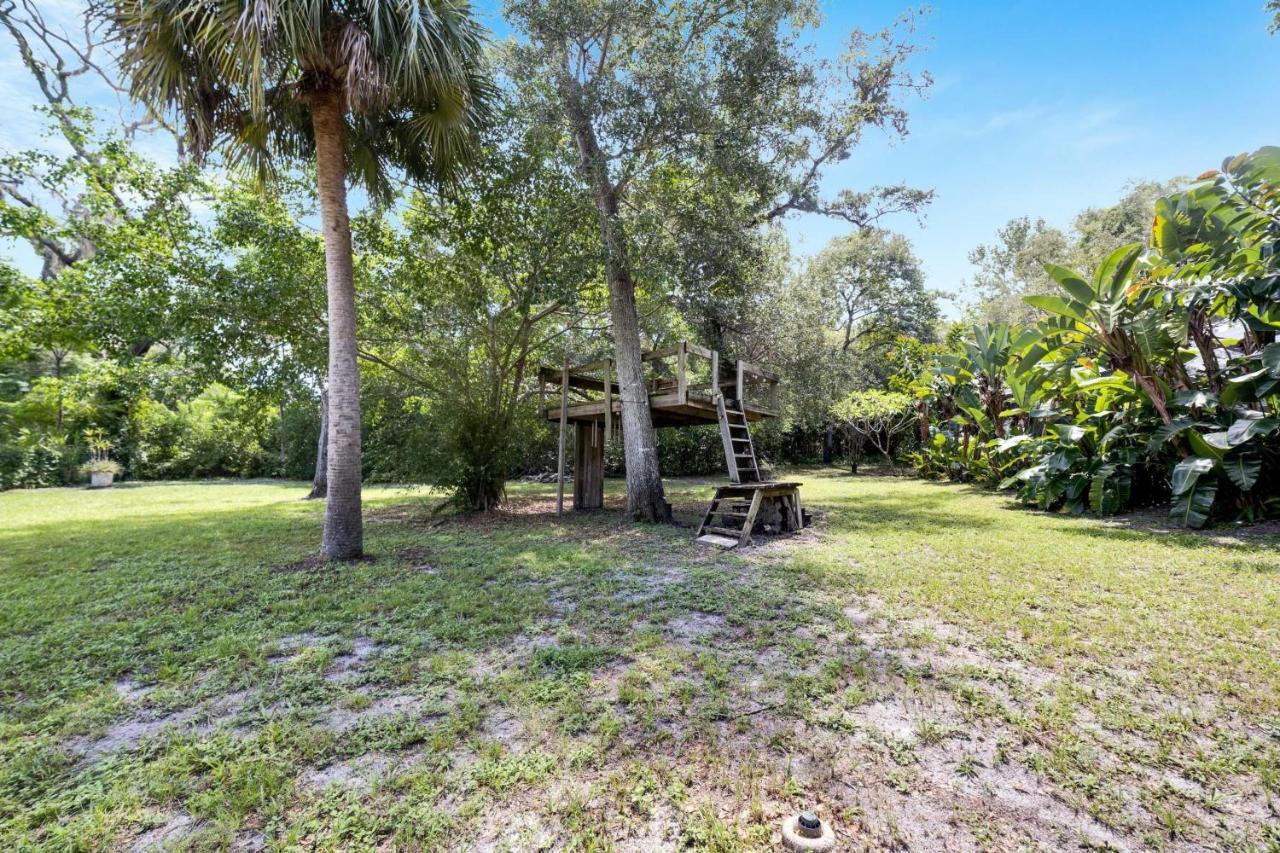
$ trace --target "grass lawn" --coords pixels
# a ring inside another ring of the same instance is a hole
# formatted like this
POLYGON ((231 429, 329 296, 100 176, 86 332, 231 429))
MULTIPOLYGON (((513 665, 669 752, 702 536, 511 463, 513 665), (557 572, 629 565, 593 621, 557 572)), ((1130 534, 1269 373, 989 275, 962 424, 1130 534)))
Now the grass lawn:
MULTIPOLYGON (((804 498, 817 520, 804 534, 735 553, 697 546, 688 529, 623 524, 618 482, 608 483, 608 511, 555 518, 549 486, 514 486, 504 512, 469 518, 433 519, 425 492, 375 487, 366 491, 368 561, 343 567, 315 563, 322 506, 301 500, 307 485, 272 482, 128 484, 105 491, 61 489, 0 494, 0 849, 775 849, 780 818, 812 804, 836 825, 843 849, 1280 848, 1280 535, 1265 531, 1170 533, 1154 518, 1105 522, 1018 510, 1002 495, 906 479, 803 470, 804 498)), ((679 516, 691 521, 710 498, 711 480, 669 483, 679 516)))

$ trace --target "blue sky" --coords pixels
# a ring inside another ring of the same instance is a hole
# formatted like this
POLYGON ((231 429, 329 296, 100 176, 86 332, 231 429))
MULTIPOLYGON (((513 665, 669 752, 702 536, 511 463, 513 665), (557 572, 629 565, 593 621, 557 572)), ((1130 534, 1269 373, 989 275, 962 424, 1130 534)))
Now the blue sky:
MULTIPOLYGON (((1267 35, 1263 0, 1136 0, 990 3, 973 0, 937 0, 923 19, 917 38, 928 48, 915 65, 932 73, 936 84, 925 99, 911 102, 911 135, 899 143, 873 132, 850 160, 826 174, 824 191, 903 182, 936 189, 938 197, 921 224, 906 216, 885 223, 910 237, 925 267, 930 287, 959 297, 943 307, 953 317, 963 306, 962 283, 971 273, 966 254, 1012 217, 1029 214, 1065 228, 1080 209, 1115 202, 1130 181, 1194 175, 1217 165, 1228 154, 1280 142, 1280 112, 1275 83, 1280 79, 1280 38, 1267 35)), ((30 111, 37 95, 6 38, 0 46, 0 149, 39 145, 40 120, 30 111)), ((819 53, 836 54, 852 28, 877 29, 891 23, 906 6, 893 0, 868 0, 859 3, 823 1, 825 21, 814 42, 819 53)), ((849 226, 816 216, 791 219, 787 225, 797 255, 810 254, 849 226)), ((41 5, 49 16, 73 22, 81 6, 72 0, 47 0, 41 5)), ((504 30, 493 18, 501 0, 477 0, 476 4, 496 31, 504 30)), ((114 101, 99 90, 90 101, 114 110, 114 101)))
MULTIPOLYGON (((1262 0, 1167 0, 1163 2, 989 2, 937 0, 918 33, 927 49, 918 65, 934 74, 936 84, 925 100, 913 104, 910 137, 897 144, 870 136, 852 159, 826 175, 826 190, 900 181, 936 189, 938 196, 922 226, 905 217, 888 224, 910 237, 925 267, 931 287, 961 295, 961 282, 971 274, 966 253, 1013 216, 1031 215, 1065 228, 1080 209, 1115 202, 1129 181, 1193 176, 1218 165, 1225 155, 1280 142, 1280 37, 1268 36, 1262 0)), ((826 19, 817 44, 832 52, 852 27, 875 28, 889 24, 903 8, 899 3, 876 0, 858 3, 823 2, 826 19)), ((810 253, 843 229, 841 224, 807 216, 788 225, 797 253, 810 253)))

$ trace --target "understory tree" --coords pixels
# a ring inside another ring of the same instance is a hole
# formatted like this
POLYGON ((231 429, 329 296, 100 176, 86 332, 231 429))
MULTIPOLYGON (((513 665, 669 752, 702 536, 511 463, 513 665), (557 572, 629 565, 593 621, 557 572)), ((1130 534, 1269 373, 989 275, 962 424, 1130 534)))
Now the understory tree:
POLYGON ((832 414, 848 435, 847 449, 852 473, 856 473, 868 443, 892 466, 894 459, 894 448, 901 435, 910 429, 915 420, 912 398, 903 393, 879 390, 854 391, 832 407, 832 414))
POLYGON ((736 235, 797 211, 836 216, 862 226, 886 211, 917 210, 931 194, 899 186, 821 197, 817 188, 826 169, 850 157, 866 129, 879 127, 903 135, 907 118, 898 96, 927 86, 927 78, 914 78, 905 67, 916 50, 895 31, 850 34, 846 52, 833 62, 811 60, 802 46, 804 33, 817 23, 816 7, 806 0, 662 0, 507 0, 506 15, 523 36, 511 52, 510 72, 518 85, 542 95, 549 111, 565 125, 577 152, 579 178, 594 204, 603 254, 621 399, 629 513, 640 519, 661 520, 666 510, 641 357, 643 332, 636 291, 646 289, 662 294, 677 290, 674 281, 639 277, 645 254, 638 248, 648 230, 688 224, 692 240, 699 234, 736 241, 736 235), (688 211, 661 201, 682 195, 673 188, 704 189, 708 217, 664 215, 688 211))
POLYGON ((265 177, 296 162, 314 162, 327 272, 328 378, 328 487, 322 553, 332 559, 353 559, 364 552, 361 507, 361 420, 352 243, 347 200, 348 179, 385 198, 395 168, 424 183, 452 183, 465 167, 491 92, 482 56, 483 36, 465 6, 420 2, 337 3, 326 0, 276 4, 238 2, 216 5, 184 0, 118 0, 112 17, 123 45, 122 64, 131 77, 131 93, 159 115, 176 115, 184 126, 187 149, 198 157, 216 148, 226 151, 230 162, 249 166, 265 177))
MULTIPOLYGON (((513 108, 489 135, 472 180, 447 198, 414 194, 398 227, 386 219, 364 223, 361 233, 369 269, 369 295, 362 308, 360 343, 362 353, 406 389, 403 432, 383 430, 380 442, 408 440, 419 465, 399 472, 450 490, 457 505, 468 510, 489 510, 498 504, 515 463, 547 428, 534 406, 533 381, 542 363, 559 361, 566 339, 603 308, 600 254, 591 206, 577 189, 572 164, 553 132, 525 122, 513 108)), ((404 449, 379 444, 381 464, 405 457, 404 449)))

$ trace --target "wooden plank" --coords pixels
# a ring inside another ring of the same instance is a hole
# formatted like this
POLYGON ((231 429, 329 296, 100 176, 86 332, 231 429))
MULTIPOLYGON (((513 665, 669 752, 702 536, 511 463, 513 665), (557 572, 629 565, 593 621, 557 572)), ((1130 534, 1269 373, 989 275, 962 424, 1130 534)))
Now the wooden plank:
POLYGON ((710 373, 711 379, 711 392, 713 397, 720 395, 720 373, 719 352, 714 350, 711 354, 711 369, 710 373))
POLYGON ((740 535, 741 530, 733 528, 711 525, 707 525, 703 530, 713 533, 717 533, 725 535, 736 536, 740 535))
POLYGON ((740 361, 741 369, 750 374, 771 381, 777 382, 779 378, 777 374, 768 369, 750 362, 740 361))
POLYGON ((677 359, 677 395, 683 403, 687 402, 688 389, 687 374, 687 343, 682 341, 678 348, 677 359))
POLYGON ((642 361, 653 361, 667 358, 677 354, 680 350, 680 346, 676 345, 647 352, 642 354, 642 361))
POLYGON ((740 482, 732 441, 732 435, 730 431, 730 425, 727 418, 724 399, 722 395, 716 395, 716 401, 717 411, 723 447, 726 459, 726 465, 730 481, 735 484, 740 482))
MULTIPOLYGON (((605 382, 598 378, 577 373, 571 370, 568 375, 568 385, 572 388, 587 391, 605 391, 605 382)), ((561 384, 563 380, 563 371, 545 367, 540 369, 539 374, 540 379, 555 384, 561 384)), ((613 389, 618 389, 616 382, 611 384, 613 389)))
POLYGON ((709 506, 699 526, 695 536, 701 536, 705 528, 709 522, 716 508, 721 501, 721 490, 718 489, 709 506))
POLYGON ((708 348, 704 347, 692 342, 684 341, 683 343, 686 347, 688 351, 703 358, 709 359, 718 354, 708 348))
POLYGON ((559 436, 558 446, 557 489, 557 515, 563 515, 564 494, 565 449, 567 425, 569 378, 568 357, 567 352, 564 358, 562 370, 559 436))
POLYGON ((744 546, 750 543, 751 532, 757 515, 763 499, 763 497, 760 491, 756 491, 753 495, 748 514, 743 526, 739 544, 740 546, 744 546))
POLYGON ((604 376, 605 430, 604 440, 606 444, 612 440, 612 364, 611 359, 607 358, 604 361, 604 376))
POLYGON ((696 541, 701 544, 706 544, 715 545, 727 549, 736 548, 739 544, 739 540, 735 538, 713 534, 705 534, 697 537, 696 541))
POLYGON ((601 426, 595 422, 578 422, 576 426, 573 506, 575 510, 594 510, 603 508, 603 473, 604 451, 601 426))
POLYGON ((736 386, 736 399, 745 409, 745 393, 744 370, 744 362, 740 360, 737 361, 736 386))

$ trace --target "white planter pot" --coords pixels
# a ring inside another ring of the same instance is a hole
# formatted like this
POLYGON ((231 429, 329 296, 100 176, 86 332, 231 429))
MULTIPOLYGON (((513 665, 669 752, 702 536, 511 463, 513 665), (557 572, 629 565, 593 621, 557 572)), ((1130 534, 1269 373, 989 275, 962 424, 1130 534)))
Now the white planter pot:
POLYGON ((91 472, 91 488, 104 488, 112 486, 114 474, 107 472, 91 472))

